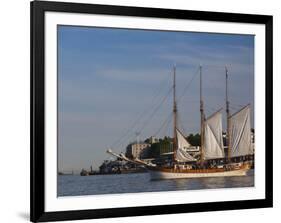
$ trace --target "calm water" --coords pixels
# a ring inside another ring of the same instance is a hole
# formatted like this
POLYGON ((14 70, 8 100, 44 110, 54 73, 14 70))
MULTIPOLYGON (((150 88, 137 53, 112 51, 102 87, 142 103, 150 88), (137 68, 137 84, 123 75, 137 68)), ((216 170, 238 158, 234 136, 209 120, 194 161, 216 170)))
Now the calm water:
POLYGON ((249 170, 247 176, 239 177, 229 177, 207 178, 183 179, 164 180, 154 181, 150 181, 149 173, 126 174, 86 176, 70 175, 63 175, 58 177, 58 196, 92 195, 97 194, 129 193, 144 192, 169 191, 182 190, 207 189, 241 187, 249 187, 254 186, 254 170, 249 170))

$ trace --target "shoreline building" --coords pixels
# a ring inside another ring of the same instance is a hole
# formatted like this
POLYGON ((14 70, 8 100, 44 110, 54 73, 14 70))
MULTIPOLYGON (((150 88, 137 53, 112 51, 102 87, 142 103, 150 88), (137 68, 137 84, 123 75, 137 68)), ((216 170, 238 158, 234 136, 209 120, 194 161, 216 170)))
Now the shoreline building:
POLYGON ((132 143, 127 146, 126 151, 126 156, 129 158, 133 158, 133 159, 137 158, 139 159, 145 156, 146 151, 150 148, 151 144, 144 142, 135 142, 137 143, 132 143))

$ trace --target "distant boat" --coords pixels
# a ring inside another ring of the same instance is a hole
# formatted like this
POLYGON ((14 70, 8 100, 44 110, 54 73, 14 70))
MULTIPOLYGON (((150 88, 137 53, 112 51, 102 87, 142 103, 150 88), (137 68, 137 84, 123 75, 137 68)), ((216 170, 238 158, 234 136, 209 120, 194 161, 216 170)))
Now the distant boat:
POLYGON ((74 175, 74 171, 73 171, 70 173, 58 172, 58 175, 74 175))
POLYGON ((88 176, 89 174, 89 172, 84 169, 82 169, 80 173, 81 176, 88 176))
POLYGON ((90 172, 89 170, 88 175, 96 175, 97 174, 94 170, 93 172, 92 166, 90 166, 90 172))
POLYGON ((229 108, 227 82, 228 78, 227 69, 226 70, 226 102, 227 124, 227 145, 228 151, 225 155, 222 131, 222 108, 207 118, 205 118, 202 94, 202 69, 200 65, 200 102, 201 124, 201 144, 199 158, 196 158, 190 154, 189 154, 187 149, 191 147, 190 143, 186 139, 182 132, 178 129, 177 122, 176 84, 176 69, 174 66, 173 79, 173 111, 174 119, 173 128, 174 132, 173 143, 173 158, 171 164, 154 166, 148 165, 146 167, 149 171, 152 180, 166 179, 185 178, 220 177, 233 176, 245 176, 251 165, 247 162, 233 161, 233 158, 247 156, 253 154, 251 142, 250 108, 250 105, 247 105, 232 115, 230 115, 229 108))
POLYGON ((99 173, 93 170, 91 165, 90 167, 90 171, 88 171, 84 169, 81 170, 80 175, 83 176, 95 175, 99 174, 99 173))

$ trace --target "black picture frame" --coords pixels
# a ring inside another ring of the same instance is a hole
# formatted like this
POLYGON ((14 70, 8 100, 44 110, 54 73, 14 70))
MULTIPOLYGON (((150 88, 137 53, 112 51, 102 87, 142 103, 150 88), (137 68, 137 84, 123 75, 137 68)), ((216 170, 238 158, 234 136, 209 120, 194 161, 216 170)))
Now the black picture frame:
POLYGON ((273 82, 273 17, 266 15, 257 15, 214 12, 151 8, 134 7, 116 6, 74 3, 35 1, 31 3, 31 58, 30 62, 31 70, 31 125, 30 180, 30 220, 34 222, 84 219, 150 215, 210 211, 242 209, 273 207, 273 92, 272 88, 273 82), (45 188, 44 181, 45 162, 44 147, 45 143, 44 132, 45 134, 44 112, 45 106, 44 55, 45 51, 44 44, 44 14, 49 11, 56 12, 64 12, 131 16, 180 19, 191 20, 220 21, 257 24, 264 24, 266 28, 265 34, 266 44, 265 54, 266 92, 266 132, 265 138, 266 158, 266 166, 265 199, 234 201, 202 203, 137 207, 102 209, 67 211, 45 212, 45 198, 44 194, 45 188))

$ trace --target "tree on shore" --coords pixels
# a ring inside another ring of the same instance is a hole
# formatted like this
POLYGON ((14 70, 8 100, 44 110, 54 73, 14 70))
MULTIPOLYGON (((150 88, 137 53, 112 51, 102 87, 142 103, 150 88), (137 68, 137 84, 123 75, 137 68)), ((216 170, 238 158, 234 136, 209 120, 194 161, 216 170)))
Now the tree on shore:
POLYGON ((201 146, 201 138, 200 134, 196 133, 198 134, 192 135, 194 134, 188 134, 190 135, 186 138, 189 143, 193 146, 201 146))

